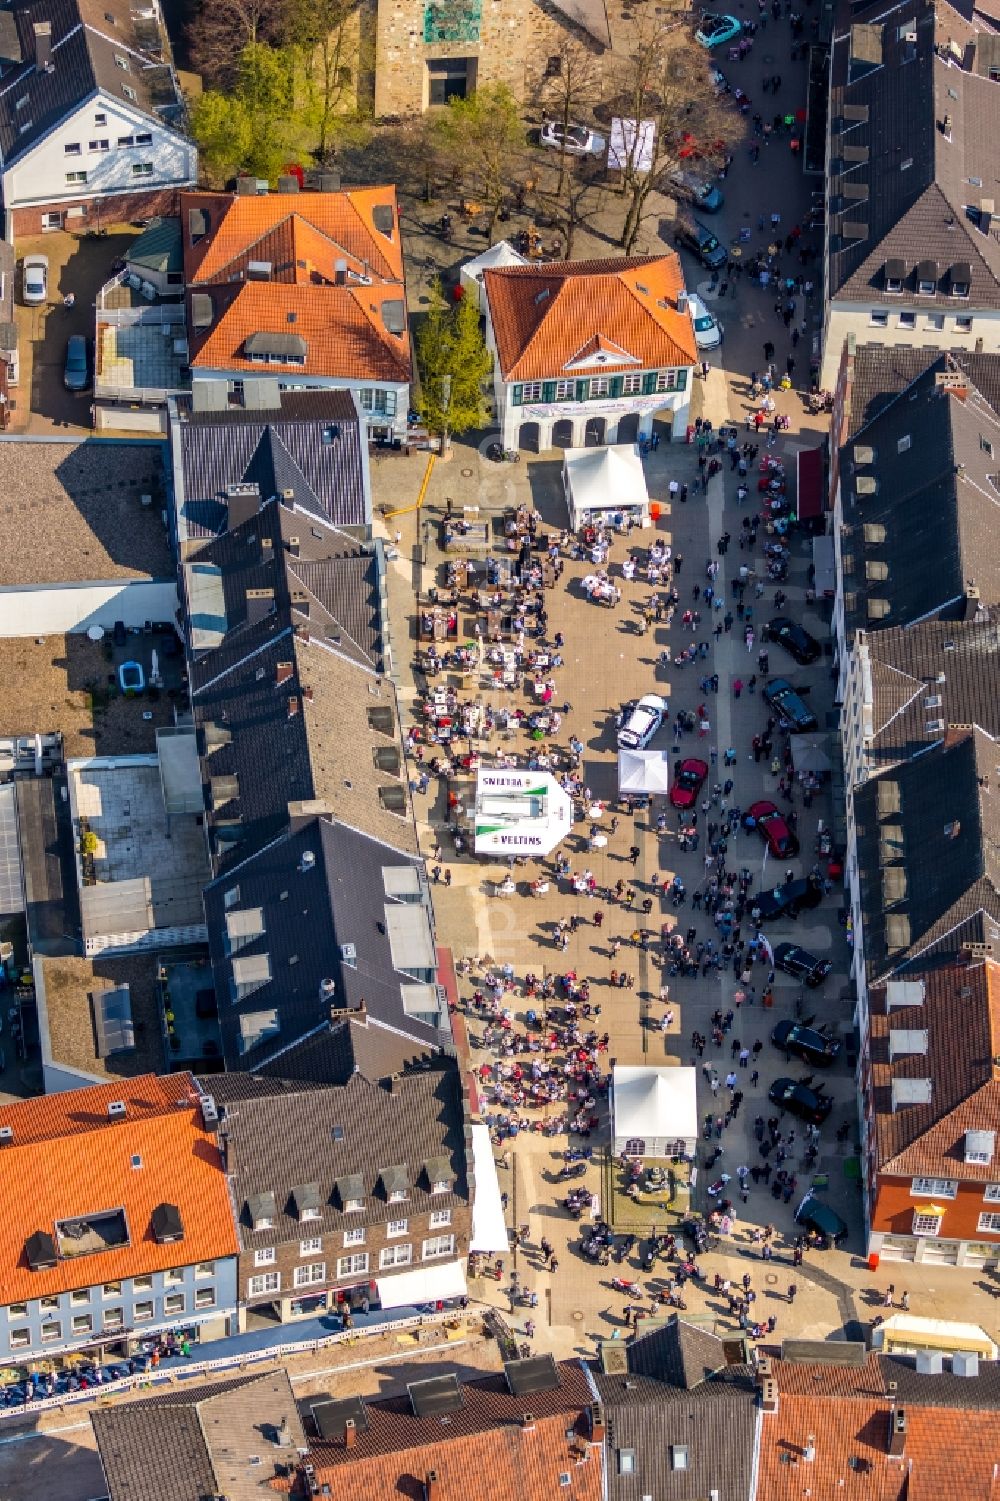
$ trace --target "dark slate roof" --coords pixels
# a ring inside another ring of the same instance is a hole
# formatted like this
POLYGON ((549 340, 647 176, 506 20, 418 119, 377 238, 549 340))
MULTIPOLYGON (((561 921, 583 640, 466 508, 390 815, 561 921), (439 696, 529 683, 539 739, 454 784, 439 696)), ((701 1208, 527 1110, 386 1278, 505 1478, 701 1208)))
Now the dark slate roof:
POLYGON ((852 437, 887 406, 899 392, 910 386, 928 370, 942 375, 948 370, 961 372, 996 412, 1000 412, 1000 355, 956 350, 945 353, 938 349, 877 345, 857 346, 852 359, 852 379, 846 431, 852 437))
POLYGON ((957 372, 942 372, 932 367, 903 390, 840 449, 845 616, 848 632, 906 625, 931 615, 960 620, 983 603, 1000 601, 1000 560, 993 542, 1000 519, 1000 418, 973 387, 960 397, 946 383, 959 377, 957 372))
POLYGON ((644 1376, 609 1376, 593 1371, 592 1377, 606 1411, 608 1501, 633 1501, 647 1494, 661 1501, 700 1501, 716 1492, 720 1501, 744 1501, 752 1492, 756 1419, 756 1396, 748 1369, 740 1367, 742 1380, 705 1380, 689 1391, 644 1376), (673 1468, 672 1451, 677 1445, 687 1448, 687 1468, 673 1468), (622 1473, 622 1451, 630 1451, 634 1459, 634 1473, 622 1473))
POLYGON ((219 411, 196 411, 190 398, 178 402, 173 431, 179 526, 182 544, 220 532, 226 525, 225 496, 227 487, 249 481, 259 484, 264 501, 289 489, 294 490, 296 508, 306 513, 305 528, 309 530, 308 515, 325 519, 337 527, 370 525, 371 517, 364 437, 352 396, 345 390, 279 391, 280 407, 273 410, 254 410, 235 406, 219 411))
POLYGON ((127 0, 108 0, 97 9, 83 0, 34 0, 16 6, 13 15, 24 63, 8 72, 0 85, 0 154, 6 168, 33 149, 49 132, 100 92, 125 106, 151 117, 163 128, 170 128, 170 119, 182 103, 169 65, 146 49, 146 38, 140 35, 127 0), (52 66, 48 71, 35 69, 33 23, 46 21, 51 24, 52 66), (116 56, 124 56, 129 64, 128 72, 117 65, 116 56), (124 86, 133 91, 135 99, 123 94, 124 86), (27 99, 27 105, 17 108, 20 99, 27 99))
POLYGON ((936 740, 944 738, 944 729, 928 731, 927 725, 941 721, 947 727, 977 725, 995 738, 1000 737, 1000 607, 979 611, 973 619, 959 622, 930 620, 906 627, 871 632, 858 642, 869 659, 873 694, 871 747, 868 753, 874 774, 924 752, 936 740))
POLYGON ((305 1445, 305 1435, 286 1371, 278 1370, 203 1385, 190 1390, 167 1391, 120 1406, 94 1409, 91 1418, 111 1501, 197 1501, 222 1494, 234 1501, 250 1501, 266 1493, 267 1483, 274 1479, 276 1459, 289 1467, 299 1463, 298 1448, 305 1445), (248 1462, 251 1455, 259 1455, 263 1464, 252 1468, 248 1462), (275 1443, 284 1424, 284 1445, 275 1443))
POLYGON ((323 1085, 344 1084, 356 1073, 373 1082, 416 1068, 422 1068, 441 1050, 426 1042, 419 1042, 368 1019, 366 1008, 334 1023, 320 1033, 304 1040, 261 1069, 264 1075, 278 1076, 292 1088, 308 1084, 323 1085))
POLYGON ((460 1071, 453 1060, 440 1059, 433 1068, 401 1077, 390 1086, 355 1075, 343 1086, 292 1091, 262 1077, 240 1086, 236 1101, 227 1101, 225 1075, 213 1092, 221 1110, 229 1180, 245 1243, 258 1247, 300 1240, 303 1233, 292 1192, 299 1184, 319 1184, 320 1218, 311 1222, 310 1235, 341 1231, 348 1225, 382 1223, 400 1215, 399 1206, 390 1202, 379 1177, 391 1166, 405 1168, 407 1190, 406 1213, 412 1216, 469 1203, 470 1187, 467 1176, 464 1100, 460 1071), (252 1231, 248 1202, 256 1194, 273 1194, 276 1210, 273 1229, 252 1231), (347 1177, 361 1177, 364 1214, 346 1214, 336 1184, 347 1177), (426 1164, 445 1157, 454 1176, 450 1191, 433 1194, 426 1164))
POLYGON ((979 1361, 977 1378, 960 1377, 946 1371, 933 1375, 917 1373, 912 1358, 898 1356, 878 1356, 878 1362, 886 1383, 896 1382, 896 1399, 901 1404, 976 1410, 1000 1408, 1000 1362, 979 1361))
POLYGON ((230 1068, 256 1068, 304 1038, 325 1031, 333 1004, 344 1011, 365 1007, 371 1024, 390 1027, 412 1041, 434 1049, 447 1039, 438 1027, 405 1012, 402 985, 411 983, 411 976, 395 967, 384 918, 392 899, 385 894, 383 871, 404 866, 422 874, 421 859, 327 818, 315 818, 280 837, 205 888, 204 901, 226 1061, 230 1068), (263 912, 263 932, 232 954, 227 935, 226 914, 235 910, 263 912), (267 954, 269 977, 239 1000, 233 1000, 234 961, 267 954), (250 1019, 273 1011, 276 1029, 249 1045, 255 1025, 250 1019), (342 950, 353 943, 353 959, 342 950))
POLYGON ((724 1341, 712 1333, 677 1317, 659 1329, 633 1342, 629 1349, 629 1370, 634 1374, 651 1377, 678 1387, 691 1388, 727 1365, 724 1341))
POLYGON ((996 944, 1000 939, 1000 746, 982 731, 957 732, 921 756, 863 784, 854 795, 866 969, 870 984, 875 984, 903 966, 938 961, 972 944, 996 944))
POLYGON ((903 262, 903 293, 889 295, 907 306, 1000 308, 1000 240, 993 232, 984 235, 967 210, 989 192, 995 176, 995 144, 1000 125, 1000 93, 989 80, 950 65, 938 52, 933 0, 904 0, 890 11, 842 7, 833 44, 829 117, 830 163, 828 230, 830 257, 830 293, 834 298, 869 302, 886 297, 886 261, 903 262), (956 304, 950 297, 951 267, 969 265, 970 298, 956 304), (935 296, 917 294, 917 265, 934 261, 935 296), (969 186, 969 178, 980 178, 982 191, 969 186), (915 41, 908 40, 910 22, 915 23, 915 41), (946 136, 943 121, 950 116, 951 128, 946 136))

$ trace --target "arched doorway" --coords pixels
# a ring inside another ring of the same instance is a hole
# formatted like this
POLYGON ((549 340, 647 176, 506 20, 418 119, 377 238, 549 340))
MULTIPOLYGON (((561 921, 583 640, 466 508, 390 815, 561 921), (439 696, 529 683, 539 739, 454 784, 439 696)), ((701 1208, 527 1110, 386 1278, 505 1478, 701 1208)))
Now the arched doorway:
POLYGON ((540 452, 540 427, 538 422, 523 422, 519 428, 518 445, 520 449, 529 452, 536 453, 540 452))
POLYGON ((617 442, 622 444, 633 443, 637 440, 640 420, 638 413, 627 413, 620 418, 618 425, 617 442))
POLYGON ((560 419, 554 423, 552 437, 553 447, 565 449, 574 447, 574 425, 572 419, 560 419))
POLYGON ((603 445, 605 441, 606 427, 606 418, 598 416, 587 418, 585 429, 585 446, 594 447, 603 445))

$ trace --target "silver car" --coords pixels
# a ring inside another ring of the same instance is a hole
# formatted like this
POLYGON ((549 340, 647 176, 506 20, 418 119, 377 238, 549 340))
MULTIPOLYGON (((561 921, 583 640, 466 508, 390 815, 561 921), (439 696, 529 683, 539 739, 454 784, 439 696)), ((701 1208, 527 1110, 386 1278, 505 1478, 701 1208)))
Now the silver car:
POLYGON ((646 747, 662 724, 668 705, 659 694, 647 694, 638 700, 628 711, 618 732, 618 745, 626 749, 642 749, 646 747))
POLYGON ((24 257, 23 266, 23 300, 26 305, 39 305, 47 302, 47 290, 49 261, 45 255, 32 255, 24 257))
POLYGON ((540 144, 559 150, 564 150, 567 154, 583 156, 588 155, 602 155, 606 148, 606 141, 601 135, 584 126, 573 124, 565 126, 560 122, 548 122, 541 127, 540 144))

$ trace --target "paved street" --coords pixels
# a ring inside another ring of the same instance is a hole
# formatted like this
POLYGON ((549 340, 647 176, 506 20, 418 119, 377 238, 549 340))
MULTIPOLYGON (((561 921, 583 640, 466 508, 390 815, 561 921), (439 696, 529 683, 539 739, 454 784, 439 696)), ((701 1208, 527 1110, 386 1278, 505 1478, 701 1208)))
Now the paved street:
MULTIPOLYGON (((775 1076, 807 1077, 807 1065, 786 1062, 767 1039, 774 1022, 793 1015, 799 984, 779 973, 771 1011, 759 1005, 769 965, 754 966, 756 1001, 739 1013, 719 1048, 711 1043, 711 1014, 732 1009, 739 976, 729 969, 696 978, 668 975, 656 943, 645 953, 627 943, 636 926, 695 933, 695 942, 716 937, 710 917, 692 910, 690 896, 704 884, 705 824, 721 817, 716 807, 700 815, 698 849, 682 851, 672 810, 662 838, 655 828, 659 805, 631 820, 617 806, 615 716, 623 701, 653 690, 669 697, 671 715, 706 705, 711 730, 684 736, 677 753, 717 759, 703 797, 717 777, 733 777, 730 808, 767 796, 786 809, 767 757, 755 762, 750 745, 768 717, 758 691, 734 695, 733 684, 757 672, 758 638, 748 653, 740 619, 715 642, 711 626, 736 603, 731 587, 742 563, 762 571, 761 534, 753 557, 738 546, 743 519, 755 509, 757 465, 751 465, 751 496, 741 509, 730 463, 698 494, 695 447, 664 444, 645 460, 649 493, 664 509, 656 528, 613 544, 610 570, 624 597, 613 613, 589 603, 578 583, 590 565, 572 561, 547 600, 549 638, 561 630, 566 640, 556 696, 570 706, 556 739, 564 748, 573 734, 584 743, 582 778, 594 797, 610 802, 619 826, 603 849, 588 850, 585 824, 562 847, 575 873, 589 868, 602 892, 622 878, 636 890, 635 910, 572 895, 566 882, 551 881, 548 897, 526 894, 533 869, 517 870, 520 893, 508 901, 490 895, 503 870, 478 859, 455 857, 445 827, 445 793, 434 781, 417 806, 428 853, 439 839, 453 884, 435 888, 440 937, 461 961, 485 955, 523 975, 573 972, 591 979, 591 999, 602 1008, 593 1026, 610 1034, 603 1062, 692 1063, 691 1033, 709 1037, 705 1058, 722 1082, 731 1065, 733 1040, 761 1043, 758 1082, 750 1083, 753 1063, 737 1071, 744 1105, 721 1139, 724 1154, 712 1173, 701 1168, 693 1205, 711 1208, 704 1189, 719 1171, 728 1171, 739 1220, 732 1240, 702 1259, 706 1272, 740 1280, 749 1264, 758 1298, 753 1317, 778 1316, 778 1331, 820 1336, 867 1327, 890 1280, 908 1289, 915 1313, 974 1317, 996 1330, 995 1285, 933 1267, 889 1266, 872 1275, 863 1260, 850 1002, 846 990, 850 954, 839 917, 843 891, 836 885, 817 910, 767 925, 769 941, 794 940, 834 965, 821 991, 805 993, 803 1011, 830 1024, 846 1045, 825 1082, 837 1100, 823 1131, 818 1161, 803 1165, 804 1127, 784 1117, 780 1130, 796 1129, 784 1167, 797 1177, 790 1204, 752 1183, 747 1204, 738 1203, 736 1168, 759 1165, 753 1118, 773 1114, 765 1092, 775 1076), (682 557, 674 621, 641 635, 638 626, 650 586, 624 580, 620 565, 629 551, 644 557, 653 532, 682 557), (792 1212, 814 1173, 826 1176, 823 1197, 851 1224, 851 1238, 841 1251, 807 1252, 805 1266, 791 1268, 792 1212), (681 624, 710 558, 721 564, 715 586, 726 607, 692 633, 681 624), (709 643, 708 659, 664 671, 660 653, 674 657, 692 641, 709 643), (776 1259, 762 1263, 752 1230, 769 1223, 775 1227, 776 1259), (556 923, 575 914, 581 920, 564 953, 556 945, 556 923), (679 875, 690 899, 675 910, 661 889, 679 875), (690 500, 670 507, 669 481, 689 485, 690 500), (610 986, 611 968, 632 974, 635 989, 610 986), (717 695, 699 686, 713 672, 720 678, 717 695), (598 906, 606 914, 599 930, 588 919, 598 906), (648 919, 636 914, 647 895, 653 902, 648 919), (716 544, 726 531, 732 543, 721 557, 716 544), (736 750, 736 766, 722 770, 729 747, 736 750), (784 1294, 794 1279, 800 1295, 790 1304, 784 1294), (659 1028, 666 1007, 674 1013, 669 1030, 659 1028), (615 959, 612 938, 626 944, 615 959)), ((622 1299, 607 1289, 611 1273, 636 1277, 640 1264, 597 1269, 578 1255, 579 1227, 560 1205, 555 1173, 566 1138, 523 1133, 508 1147, 512 1169, 501 1174, 512 1226, 529 1225, 528 1246, 516 1254, 520 1276, 540 1294, 539 1338, 563 1353, 623 1330, 622 1299), (556 1247, 560 1269, 549 1274, 537 1249, 543 1235, 556 1247)), ((437 465, 426 496, 421 537, 412 512, 389 523, 402 532, 401 557, 391 570, 390 601, 394 621, 413 616, 413 591, 443 580, 443 560, 432 535, 447 499, 493 512, 530 499, 549 531, 566 525, 558 453, 529 456, 518 466, 487 464, 479 447, 458 443, 451 463, 437 465), (424 567, 416 561, 419 540, 428 548, 424 567)), ((736 423, 745 442, 749 372, 763 367, 767 339, 779 374, 792 356, 794 386, 808 387, 809 357, 821 305, 817 290, 787 324, 775 311, 775 294, 739 275, 715 287, 685 256, 687 274, 726 325, 726 341, 706 380, 696 382, 691 415, 736 423)), ((782 136, 762 146, 755 166, 744 146, 725 181, 726 204, 711 226, 730 243, 749 225, 746 258, 804 222, 812 186, 782 136)), ((787 21, 760 32, 746 62, 718 61, 762 110, 794 111, 804 103, 805 62, 790 63, 787 21), (762 79, 783 73, 777 105, 763 106, 762 79)), ((822 641, 829 635, 825 607, 808 601, 809 540, 793 541, 784 610, 822 641)), ((829 655, 805 670, 772 643, 769 670, 805 688, 822 730, 833 701, 829 655)), ((793 472, 795 454, 824 436, 795 388, 775 396, 790 425, 769 451, 793 472)), ((754 888, 775 886, 784 874, 755 833, 739 832, 730 840, 725 868, 752 871, 754 888)), ((376 507, 404 506, 415 498, 421 473, 412 461, 385 460, 375 468, 376 507)), ((813 866, 817 820, 830 821, 829 788, 807 808, 795 787, 801 855, 790 864, 797 877, 813 866)), ((404 702, 414 703, 422 686, 397 623, 396 655, 404 702)), ((735 1329, 724 1300, 689 1288, 690 1311, 735 1329)), ((716 1095, 699 1067, 699 1114, 720 1114, 728 1091, 716 1095)), ((758 598, 746 593, 754 629, 775 612, 773 583, 758 598)), ((480 1283, 476 1294, 508 1308, 507 1266, 501 1282, 480 1283)), ((522 693, 486 694, 497 707, 524 704, 522 693)), ((594 1165, 587 1184, 603 1196, 611 1180, 594 1165)), ((519 991, 504 999, 521 1025, 527 1002, 519 991)), ((601 1209, 626 1231, 619 1202, 601 1209)), ((799 272, 797 248, 783 259, 790 275, 799 272)), ((652 1278, 638 1277, 647 1292, 660 1284, 661 1263, 652 1278)), ((472 1048, 470 1069, 493 1056, 472 1048)), ((466 1028, 477 1041, 483 1028, 469 1015, 466 1028)), ((502 748, 525 752, 524 734, 502 748)), ((672 743, 667 727, 653 744, 672 743)))

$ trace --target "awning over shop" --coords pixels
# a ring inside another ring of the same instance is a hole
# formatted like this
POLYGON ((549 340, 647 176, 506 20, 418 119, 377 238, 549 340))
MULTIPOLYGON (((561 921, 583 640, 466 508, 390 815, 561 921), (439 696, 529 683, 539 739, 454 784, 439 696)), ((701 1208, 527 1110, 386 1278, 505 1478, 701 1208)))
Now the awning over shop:
POLYGON ((822 447, 799 450, 797 457, 797 515, 800 522, 815 522, 822 517, 824 510, 824 468, 822 447))
POLYGON ((620 750, 618 760, 618 775, 619 791, 623 793, 662 794, 669 792, 671 773, 669 751, 652 751, 620 750))
POLYGON ((475 1184, 470 1251, 485 1253, 508 1252, 510 1244, 504 1214, 499 1183, 488 1126, 474 1123, 471 1128, 475 1184))
POLYGON ((828 535, 820 535, 812 538, 812 558, 814 570, 814 587, 818 597, 833 598, 836 591, 836 580, 834 538, 828 535))
POLYGON ((468 1295, 464 1266, 461 1261, 454 1261, 377 1279, 378 1296, 383 1309, 414 1307, 433 1302, 468 1295))
POLYGON ((570 797, 551 774, 539 771, 518 772, 493 768, 481 768, 477 777, 475 809, 475 852, 503 856, 530 855, 541 857, 547 854, 569 833, 572 822, 572 805, 570 797))
POLYGON ((617 512, 638 516, 642 522, 648 521, 649 501, 642 461, 632 444, 618 444, 595 448, 565 449, 563 479, 571 527, 574 531, 597 516, 617 512))
POLYGON ((997 1359, 998 1347, 982 1327, 972 1324, 898 1315, 892 1315, 873 1334, 873 1344, 887 1353, 892 1350, 902 1351, 922 1349, 938 1350, 948 1354, 957 1351, 975 1352, 990 1360, 997 1359))

